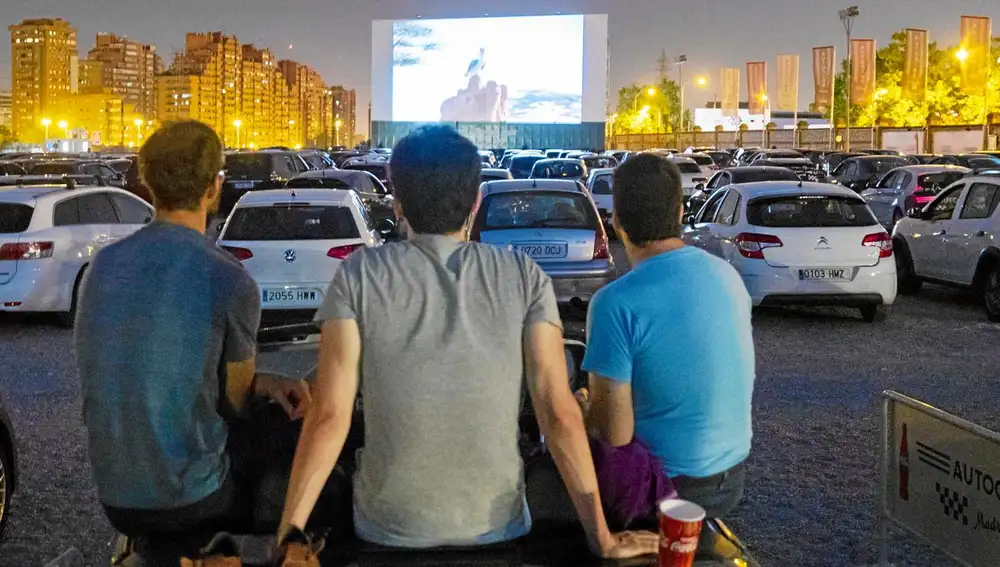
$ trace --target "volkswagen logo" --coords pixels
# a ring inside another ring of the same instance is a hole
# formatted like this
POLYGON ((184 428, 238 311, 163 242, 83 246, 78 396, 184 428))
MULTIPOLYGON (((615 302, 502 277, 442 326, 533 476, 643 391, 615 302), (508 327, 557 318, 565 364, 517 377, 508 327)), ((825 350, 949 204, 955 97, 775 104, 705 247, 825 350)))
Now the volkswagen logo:
POLYGON ((296 259, 296 252, 293 250, 289 249, 284 252, 284 258, 286 262, 290 263, 295 261, 296 259))
POLYGON ((829 247, 828 239, 825 237, 820 237, 817 241, 816 245, 816 249, 826 248, 830 248, 829 247))

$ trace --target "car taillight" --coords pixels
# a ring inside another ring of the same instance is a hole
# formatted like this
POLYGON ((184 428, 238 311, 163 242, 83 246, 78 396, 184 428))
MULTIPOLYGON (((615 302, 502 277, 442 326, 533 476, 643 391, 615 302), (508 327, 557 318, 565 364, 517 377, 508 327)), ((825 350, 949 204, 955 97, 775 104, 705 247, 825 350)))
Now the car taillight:
POLYGON ((249 259, 253 257, 253 253, 249 249, 238 247, 223 246, 224 249, 231 254, 241 262, 249 259))
POLYGON ((331 248, 327 253, 327 257, 343 260, 347 258, 353 252, 362 247, 361 245, 345 245, 331 248))
POLYGON ((875 247, 879 249, 879 258, 887 258, 892 257, 893 251, 893 245, 892 240, 889 234, 885 232, 880 232, 867 235, 863 238, 862 245, 867 246, 875 247))
POLYGON ((783 244, 779 237, 773 235, 749 233, 741 233, 734 238, 734 243, 742 256, 752 259, 764 259, 763 251, 768 248, 778 247, 782 247, 783 244))
POLYGON ((26 243, 11 243, 0 245, 0 260, 30 260, 48 258, 52 256, 54 246, 53 242, 28 242, 26 243))
POLYGON ((595 230, 595 242, 594 246, 593 259, 609 259, 610 255, 608 237, 602 225, 599 230, 595 230))

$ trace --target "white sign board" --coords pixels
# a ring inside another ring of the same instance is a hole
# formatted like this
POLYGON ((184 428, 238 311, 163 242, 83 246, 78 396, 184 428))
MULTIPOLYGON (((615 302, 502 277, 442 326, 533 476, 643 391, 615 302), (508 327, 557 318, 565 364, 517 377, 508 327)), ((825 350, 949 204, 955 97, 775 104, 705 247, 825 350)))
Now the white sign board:
POLYGON ((935 131, 932 138, 933 146, 933 152, 940 154, 956 154, 974 152, 982 149, 983 143, 983 129, 977 130, 943 131, 935 131))
POLYGON ((917 131, 882 131, 881 148, 899 151, 905 154, 923 154, 925 132, 921 130, 917 131))
POLYGON ((886 392, 885 399, 886 452, 883 456, 883 514, 966 565, 977 567, 995 567, 1000 557, 1000 435, 894 392, 886 392))

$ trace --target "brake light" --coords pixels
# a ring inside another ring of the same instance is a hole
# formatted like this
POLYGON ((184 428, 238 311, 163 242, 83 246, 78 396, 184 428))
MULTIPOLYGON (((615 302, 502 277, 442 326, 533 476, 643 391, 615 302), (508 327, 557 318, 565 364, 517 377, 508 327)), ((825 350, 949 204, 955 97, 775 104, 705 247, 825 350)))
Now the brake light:
POLYGON ((253 257, 253 253, 249 249, 238 247, 223 246, 223 248, 241 262, 249 259, 253 257))
POLYGON ((780 247, 784 246, 779 237, 773 235, 749 233, 741 233, 734 238, 734 243, 742 256, 752 259, 764 259, 763 251, 768 248, 780 247))
POLYGON ((52 257, 54 244, 50 242, 43 242, 10 243, 0 246, 0 261, 32 260, 52 257))
POLYGON ((334 247, 329 250, 327 254, 328 257, 343 260, 347 258, 353 252, 362 247, 360 244, 358 245, 349 245, 334 247))
POLYGON ((608 237, 602 225, 598 230, 595 230, 595 239, 593 259, 609 259, 610 255, 608 237))
POLYGON ((867 235, 863 238, 862 245, 867 246, 875 247, 879 249, 879 258, 887 258, 892 257, 893 251, 893 245, 892 240, 889 234, 885 232, 880 232, 867 235))

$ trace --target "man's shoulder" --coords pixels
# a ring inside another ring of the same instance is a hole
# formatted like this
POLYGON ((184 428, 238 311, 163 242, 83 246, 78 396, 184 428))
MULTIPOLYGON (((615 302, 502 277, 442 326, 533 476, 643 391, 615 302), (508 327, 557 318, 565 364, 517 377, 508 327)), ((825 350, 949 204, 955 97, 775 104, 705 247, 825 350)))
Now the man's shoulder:
MULTIPOLYGON (((351 255, 342 265, 341 269, 356 270, 368 270, 378 266, 399 265, 404 267, 410 263, 424 262, 425 257, 417 245, 409 241, 399 241, 385 244, 377 247, 361 249, 351 255)), ((464 258, 468 258, 503 269, 525 271, 538 266, 529 257, 522 253, 492 245, 476 242, 466 242, 459 245, 457 250, 464 258)))

